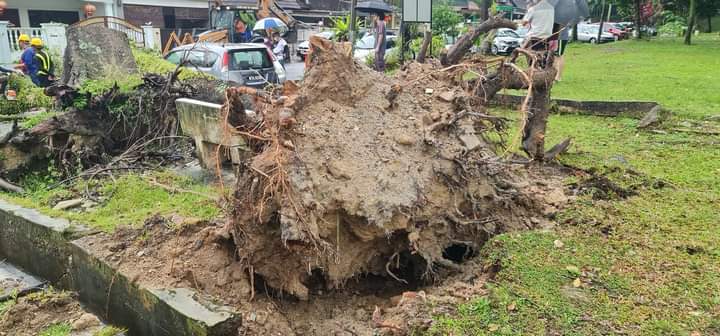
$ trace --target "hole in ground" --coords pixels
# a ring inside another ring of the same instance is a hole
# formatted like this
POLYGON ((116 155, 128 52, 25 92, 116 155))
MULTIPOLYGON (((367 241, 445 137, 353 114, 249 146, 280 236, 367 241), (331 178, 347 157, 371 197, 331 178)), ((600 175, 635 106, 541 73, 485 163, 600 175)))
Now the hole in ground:
POLYGON ((444 249, 443 253, 443 257, 456 263, 461 263, 476 256, 476 252, 474 248, 467 244, 460 243, 456 243, 449 246, 444 249))

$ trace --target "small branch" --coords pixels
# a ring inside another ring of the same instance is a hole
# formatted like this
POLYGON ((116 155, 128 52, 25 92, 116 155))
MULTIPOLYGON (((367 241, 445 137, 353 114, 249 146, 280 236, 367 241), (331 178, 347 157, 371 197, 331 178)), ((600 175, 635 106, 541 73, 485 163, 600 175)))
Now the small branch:
POLYGON ((0 188, 4 189, 11 192, 18 193, 24 193, 24 189, 3 179, 4 178, 0 178, 0 188))

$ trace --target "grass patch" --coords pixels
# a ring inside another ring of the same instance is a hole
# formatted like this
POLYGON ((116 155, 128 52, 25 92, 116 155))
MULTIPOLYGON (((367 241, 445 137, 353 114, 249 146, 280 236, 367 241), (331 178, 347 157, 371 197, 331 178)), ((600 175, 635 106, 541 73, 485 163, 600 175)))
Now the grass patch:
POLYGON ((613 100, 649 100, 658 102, 681 116, 699 118, 711 112, 720 113, 720 80, 717 80, 717 73, 709 69, 720 69, 720 36, 716 34, 702 34, 693 40, 694 45, 684 46, 680 38, 659 38, 648 41, 628 40, 598 45, 574 43, 569 46, 566 53, 566 67, 562 82, 557 83, 553 88, 553 98, 613 100))
POLYGON ((94 333, 93 336, 114 336, 122 334, 126 332, 126 330, 124 329, 119 328, 111 326, 105 326, 100 330, 94 333))
MULTIPOLYGON (((694 332, 710 335, 720 334, 720 261, 720 165, 720 153, 707 136, 680 133, 663 135, 635 131, 637 120, 569 115, 553 115, 550 119, 548 135, 550 144, 572 135, 575 145, 560 159, 565 163, 606 173, 609 178, 621 186, 640 185, 639 195, 625 200, 599 201, 583 195, 556 219, 560 225, 556 230, 544 232, 535 231, 500 235, 491 240, 482 251, 483 257, 502 266, 490 290, 485 308, 469 314, 462 305, 457 316, 440 316, 432 334, 563 335, 602 335, 622 333, 633 335, 689 335, 694 332), (658 188, 646 180, 665 180, 665 187, 658 188), (565 243, 563 248, 554 247, 556 239, 565 243), (510 303, 517 308, 508 311, 510 303), (578 278, 580 286, 573 284, 578 278)), ((517 112, 503 112, 507 117, 517 112)))
POLYGON ((110 232, 119 226, 127 225, 134 226, 140 225, 149 217, 156 214, 167 216, 175 214, 182 216, 210 220, 220 215, 221 210, 213 199, 218 195, 217 190, 212 186, 197 183, 188 177, 179 176, 170 172, 155 172, 144 175, 130 174, 119 177, 114 181, 108 179, 99 181, 80 181, 68 187, 49 189, 57 181, 45 175, 31 175, 25 178, 21 184, 26 190, 26 194, 22 196, 4 193, 0 193, 0 197, 19 205, 36 209, 49 216, 65 218, 78 223, 110 232), (102 201, 98 205, 87 210, 53 210, 53 205, 62 200, 81 198, 88 189, 102 201), (172 192, 154 185, 153 181, 178 189, 191 192, 172 192))
MULTIPOLYGON (((573 147, 559 159, 564 163, 599 172, 621 186, 638 188, 639 195, 625 199, 593 200, 590 195, 581 196, 558 216, 556 230, 504 234, 494 238, 480 251, 484 259, 502 266, 489 287, 489 294, 457 308, 459 313, 439 316, 430 334, 443 335, 546 335, 551 334, 574 335, 720 335, 720 195, 720 151, 717 146, 717 137, 685 133, 656 134, 636 130, 638 120, 572 115, 551 115, 548 127, 548 146, 568 137, 573 137, 573 147)), ((718 112, 720 82, 710 79, 708 69, 717 68, 718 39, 705 36, 697 40, 697 45, 685 47, 677 40, 630 41, 599 46, 575 45, 569 48, 569 70, 563 82, 558 85, 555 96, 589 99, 650 99, 659 101, 684 117, 699 118, 718 112)), ((495 111, 517 119, 517 111, 495 111)), ((578 182, 569 177, 568 183, 578 182)))
POLYGON ((39 336, 69 336, 72 330, 71 324, 67 323, 60 323, 58 324, 54 324, 42 331, 41 332, 39 336))

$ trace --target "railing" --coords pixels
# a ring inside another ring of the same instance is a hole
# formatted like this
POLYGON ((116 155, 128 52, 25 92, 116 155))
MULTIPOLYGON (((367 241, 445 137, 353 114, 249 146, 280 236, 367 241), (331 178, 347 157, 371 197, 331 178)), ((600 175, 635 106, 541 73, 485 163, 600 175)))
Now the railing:
POLYGON ((22 52, 22 49, 19 44, 19 37, 23 34, 27 34, 31 38, 37 37, 40 38, 45 39, 44 29, 40 28, 8 28, 7 30, 8 32, 9 46, 12 52, 22 52))
POLYGON ((145 37, 143 29, 132 24, 120 18, 107 16, 96 16, 78 22, 73 25, 74 26, 80 27, 92 25, 103 25, 108 28, 119 31, 127 35, 129 40, 137 46, 141 48, 145 46, 144 36, 145 37))

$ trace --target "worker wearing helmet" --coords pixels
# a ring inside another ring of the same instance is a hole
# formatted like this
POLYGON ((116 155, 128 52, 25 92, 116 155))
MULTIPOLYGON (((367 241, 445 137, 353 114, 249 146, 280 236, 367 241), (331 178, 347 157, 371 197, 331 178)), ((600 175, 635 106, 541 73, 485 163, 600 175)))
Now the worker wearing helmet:
POLYGON ((20 58, 20 63, 16 64, 14 68, 21 71, 26 75, 29 75, 33 70, 34 72, 33 65, 34 61, 35 53, 34 49, 30 47, 30 37, 26 34, 21 34, 18 39, 18 45, 23 51, 20 58))
POLYGON ((50 56, 44 49, 43 43, 40 38, 33 38, 30 43, 35 52, 34 65, 35 72, 31 72, 30 75, 33 82, 40 87, 47 87, 51 85, 54 80, 54 65, 50 56))

